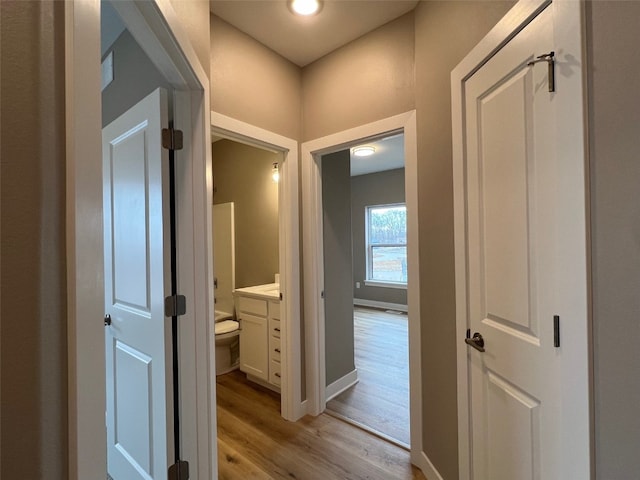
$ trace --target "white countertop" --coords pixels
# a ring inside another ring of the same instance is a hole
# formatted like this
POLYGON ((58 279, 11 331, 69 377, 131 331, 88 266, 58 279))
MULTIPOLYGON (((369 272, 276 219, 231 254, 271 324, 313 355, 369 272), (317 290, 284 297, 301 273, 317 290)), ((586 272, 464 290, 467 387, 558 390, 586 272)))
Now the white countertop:
POLYGON ((273 283, 269 284, 259 285, 254 286, 239 288, 235 289, 233 293, 235 296, 239 295, 270 300, 279 300, 280 288, 278 283, 273 283))

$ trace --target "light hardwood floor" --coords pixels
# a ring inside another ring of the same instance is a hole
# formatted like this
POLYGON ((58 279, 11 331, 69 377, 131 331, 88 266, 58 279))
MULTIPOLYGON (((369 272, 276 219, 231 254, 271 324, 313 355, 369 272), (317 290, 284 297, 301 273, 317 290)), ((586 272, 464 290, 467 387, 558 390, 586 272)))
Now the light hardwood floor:
POLYGON ((327 403, 327 409, 357 423, 389 437, 408 447, 410 442, 409 421, 408 320, 406 314, 398 314, 370 308, 356 307, 354 313, 355 362, 358 373, 359 382, 327 403))
POLYGON ((271 479, 326 480, 392 480, 426 480, 422 472, 409 464, 409 452, 342 421, 325 414, 315 417, 307 416, 297 422, 286 422, 280 415, 280 396, 248 381, 240 371, 217 377, 218 463, 220 480, 271 479))

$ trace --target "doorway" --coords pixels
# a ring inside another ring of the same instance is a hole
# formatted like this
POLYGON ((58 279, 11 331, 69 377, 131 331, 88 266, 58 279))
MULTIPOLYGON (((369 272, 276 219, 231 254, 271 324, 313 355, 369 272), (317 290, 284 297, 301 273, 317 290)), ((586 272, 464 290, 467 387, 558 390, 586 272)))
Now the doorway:
MULTIPOLYGON (((102 179, 100 107, 100 62, 96 54, 100 49, 100 25, 99 2, 66 2, 65 6, 66 68, 67 170, 68 228, 71 233, 68 245, 69 271, 69 326, 70 478, 104 478, 106 445, 104 436, 105 418, 104 324, 85 319, 102 318, 104 302, 103 278, 95 270, 95 259, 102 256, 102 228, 97 220, 102 218, 102 179)), ((177 193, 178 227, 184 234, 178 249, 178 279, 187 300, 187 314, 181 318, 180 335, 183 346, 180 350, 181 380, 181 411, 185 414, 181 426, 184 453, 191 461, 191 468, 205 478, 209 476, 212 461, 215 466, 215 445, 208 429, 210 408, 208 390, 195 385, 208 385, 209 381, 203 374, 208 366, 206 311, 208 307, 206 294, 209 283, 202 259, 206 257, 207 231, 198 225, 207 219, 206 186, 207 132, 208 116, 202 106, 209 104, 207 77, 171 5, 164 2, 115 2, 115 6, 132 34, 176 90, 174 97, 174 124, 184 132, 186 149, 177 154, 177 193)))
POLYGON ((409 343, 409 366, 410 388, 409 400, 410 420, 410 449, 412 462, 422 468, 428 467, 420 453, 422 449, 422 403, 421 394, 419 274, 418 269, 410 266, 419 264, 417 217, 417 164, 415 112, 412 111, 302 144, 303 202, 303 216, 307 221, 303 223, 304 244, 310 246, 304 250, 305 320, 308 412, 315 415, 324 411, 326 407, 325 332, 325 309, 323 297, 324 273, 324 251, 322 243, 322 185, 321 158, 324 154, 337 151, 352 145, 395 133, 404 133, 405 171, 405 188, 407 215, 407 237, 408 287, 407 292, 409 343))
MULTIPOLYGON (((211 112, 211 131, 214 138, 222 138, 247 148, 256 148, 276 153, 282 161, 278 164, 277 201, 279 206, 277 217, 278 226, 277 257, 277 265, 279 276, 279 288, 282 296, 280 304, 280 370, 281 415, 287 420, 296 421, 306 413, 306 405, 303 401, 302 370, 299 360, 301 356, 300 291, 299 236, 298 201, 298 143, 293 140, 215 112, 211 112)), ((273 164, 268 170, 267 181, 272 182, 273 164)), ((213 337, 210 349, 213 353, 215 347, 213 337)), ((215 408, 210 414, 215 419, 215 408)), ((211 364, 211 371, 215 373, 215 368, 211 364)), ((215 377, 211 383, 215 386, 215 377)), ((212 195, 215 187, 211 186, 212 195)))
POLYGON ((338 152, 325 154, 321 157, 323 204, 323 224, 326 390, 327 412, 407 448, 409 444, 409 366, 408 349, 406 211, 405 192, 404 137, 402 133, 394 133, 352 145, 338 152))

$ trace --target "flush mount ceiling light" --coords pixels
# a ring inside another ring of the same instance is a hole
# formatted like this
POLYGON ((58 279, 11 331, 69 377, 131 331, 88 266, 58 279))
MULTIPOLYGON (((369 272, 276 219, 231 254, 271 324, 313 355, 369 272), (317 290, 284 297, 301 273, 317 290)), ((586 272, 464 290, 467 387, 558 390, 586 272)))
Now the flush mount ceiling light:
POLYGON ((369 156, 374 154, 376 150, 375 147, 371 146, 360 146, 352 149, 352 153, 354 156, 363 157, 369 156))
POLYGON ((288 5, 291 11, 297 15, 308 16, 313 15, 319 12, 321 8, 322 4, 322 0, 288 0, 288 5))

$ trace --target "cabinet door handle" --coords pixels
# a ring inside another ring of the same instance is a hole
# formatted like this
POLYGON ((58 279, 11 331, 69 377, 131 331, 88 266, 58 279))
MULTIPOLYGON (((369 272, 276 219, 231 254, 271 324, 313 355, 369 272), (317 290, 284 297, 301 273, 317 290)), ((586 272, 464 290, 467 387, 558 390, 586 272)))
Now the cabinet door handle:
POLYGON ((281 353, 281 352, 280 348, 276 348, 275 351, 275 352, 280 353, 281 353))
POLYGON ((277 332, 280 332, 280 328, 277 327, 273 329, 277 332))
POLYGON ((281 375, 279 373, 275 373, 274 375, 279 378, 281 378, 281 375))

